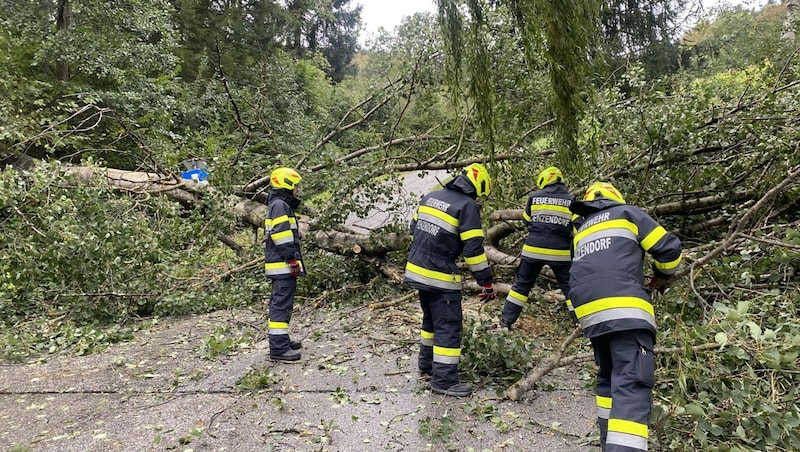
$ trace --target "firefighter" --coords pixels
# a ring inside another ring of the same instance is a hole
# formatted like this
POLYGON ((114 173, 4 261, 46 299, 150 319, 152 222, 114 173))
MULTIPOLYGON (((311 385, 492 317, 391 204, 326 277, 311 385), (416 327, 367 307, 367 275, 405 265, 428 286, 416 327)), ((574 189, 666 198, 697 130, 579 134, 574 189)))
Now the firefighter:
POLYGON ((478 198, 488 196, 491 188, 490 175, 482 164, 470 164, 459 175, 444 184, 444 188, 432 192, 423 197, 411 221, 412 244, 405 269, 404 282, 419 291, 420 303, 423 313, 418 365, 420 373, 431 376, 431 388, 434 393, 458 397, 466 397, 472 394, 472 387, 458 381, 458 365, 461 353, 462 321, 462 276, 455 260, 463 254, 465 262, 478 284, 483 287, 480 297, 481 301, 487 302, 495 298, 491 269, 483 247, 484 235, 482 228, 478 198))
POLYGON ((608 182, 596 182, 589 186, 582 201, 574 201, 570 210, 583 217, 583 222, 574 238, 574 256, 570 272, 571 280, 570 298, 584 334, 591 341, 597 365, 596 390, 601 447, 605 452, 646 451, 648 447, 648 425, 654 381, 654 346, 656 324, 650 289, 662 286, 673 277, 682 258, 681 243, 676 236, 668 232, 643 210, 626 204, 621 194, 608 182), (644 252, 651 254, 653 275, 649 283, 644 285, 644 252))
POLYGON ((575 197, 567 190, 561 171, 555 167, 549 167, 541 172, 536 179, 536 184, 539 189, 529 195, 523 215, 523 221, 529 230, 522 250, 520 263, 517 269, 514 282, 506 300, 500 320, 500 325, 509 329, 516 322, 526 303, 530 292, 543 266, 548 265, 553 272, 560 288, 565 297, 569 297, 569 274, 571 259, 570 249, 572 234, 572 215, 569 208, 575 197))
POLYGON ((298 276, 306 275, 300 252, 300 236, 295 212, 300 203, 298 185, 302 177, 292 168, 281 167, 274 170, 270 176, 271 189, 268 201, 268 211, 265 221, 265 268, 267 276, 272 280, 272 290, 269 305, 269 317, 268 321, 270 356, 273 360, 286 361, 298 361, 301 357, 302 342, 289 340, 289 323, 291 319, 298 276))

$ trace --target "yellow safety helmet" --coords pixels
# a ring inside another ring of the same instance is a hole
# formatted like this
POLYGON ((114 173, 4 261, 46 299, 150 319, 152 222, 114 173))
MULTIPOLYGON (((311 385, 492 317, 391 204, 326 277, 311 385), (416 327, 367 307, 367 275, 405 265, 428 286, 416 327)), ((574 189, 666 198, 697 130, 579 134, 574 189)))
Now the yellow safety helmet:
POLYGON ((273 170, 270 176, 271 186, 274 188, 279 188, 293 190, 297 184, 302 180, 301 176, 293 169, 286 167, 281 167, 273 170))
POLYGON ((591 184, 588 188, 582 200, 589 201, 593 200, 599 197, 604 197, 624 204, 625 200, 618 190, 611 184, 607 182, 602 182, 598 181, 591 184))
POLYGON ((489 196, 491 189, 491 178, 486 168, 481 164, 476 163, 468 165, 464 170, 463 173, 475 188, 478 197, 489 196))
POLYGON ((538 176, 536 180, 536 185, 541 189, 548 185, 552 183, 559 182, 563 182, 564 178, 560 170, 556 167, 549 167, 541 172, 538 176))

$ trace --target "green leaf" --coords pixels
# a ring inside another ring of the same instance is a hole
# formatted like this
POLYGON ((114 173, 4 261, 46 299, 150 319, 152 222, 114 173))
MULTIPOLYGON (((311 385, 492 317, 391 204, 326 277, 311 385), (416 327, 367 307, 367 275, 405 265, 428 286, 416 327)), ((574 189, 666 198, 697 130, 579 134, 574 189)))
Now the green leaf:
POLYGON ((696 404, 689 404, 684 407, 685 411, 686 414, 691 416, 694 417, 704 417, 705 413, 703 409, 700 405, 696 404))
POLYGON ((754 322, 750 321, 745 324, 749 329, 750 331, 750 335, 755 339, 760 339, 762 336, 762 330, 760 326, 754 322))

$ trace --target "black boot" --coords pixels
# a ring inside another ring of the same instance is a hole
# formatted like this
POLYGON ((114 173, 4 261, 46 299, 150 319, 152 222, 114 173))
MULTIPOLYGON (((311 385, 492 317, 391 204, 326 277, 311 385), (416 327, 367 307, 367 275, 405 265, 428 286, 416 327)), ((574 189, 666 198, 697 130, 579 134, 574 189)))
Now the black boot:
POLYGON ((301 359, 301 354, 299 351, 290 349, 285 352, 278 354, 270 353, 270 357, 272 360, 283 361, 297 361, 301 359))
POLYGON ((468 385, 464 383, 458 383, 453 385, 448 388, 439 388, 432 386, 432 390, 434 393, 457 397, 469 397, 472 393, 472 388, 468 385))
POLYGON ((293 350, 297 350, 302 349, 302 342, 300 341, 296 341, 290 340, 289 345, 290 349, 293 350))

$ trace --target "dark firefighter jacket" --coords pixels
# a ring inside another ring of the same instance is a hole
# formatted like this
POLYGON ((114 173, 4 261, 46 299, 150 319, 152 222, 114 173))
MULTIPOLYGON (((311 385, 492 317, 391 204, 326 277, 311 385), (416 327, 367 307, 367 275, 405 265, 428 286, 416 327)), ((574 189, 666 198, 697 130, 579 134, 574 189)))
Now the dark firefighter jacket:
POLYGON ((585 336, 590 338, 612 332, 635 329, 650 330, 655 336, 656 326, 654 310, 650 296, 644 287, 644 252, 652 255, 654 272, 664 279, 674 274, 681 260, 681 242, 675 235, 669 233, 644 211, 636 207, 600 197, 591 201, 574 201, 570 210, 585 218, 574 239, 574 256, 570 272, 570 299, 585 336))
POLYGON ((306 273, 301 259, 300 248, 300 238, 297 220, 294 211, 299 206, 300 200, 294 197, 291 191, 286 189, 273 189, 270 193, 268 204, 268 211, 265 221, 265 268, 267 276, 273 279, 282 279, 290 277, 290 262, 297 261, 301 267, 301 276, 306 273))
POLYGON ((423 197, 417 210, 413 216, 410 226, 413 241, 406 266, 404 280, 409 286, 424 290, 441 291, 462 291, 462 277, 455 260, 462 254, 477 283, 484 286, 492 283, 492 275, 483 246, 484 236, 481 224, 480 209, 476 201, 476 192, 471 183, 463 176, 459 175, 440 190, 432 192, 423 197))
POLYGON ((532 193, 528 198, 523 215, 523 219, 528 229, 528 234, 520 256, 524 259, 568 263, 571 259, 570 250, 572 235, 571 212, 569 208, 574 198, 563 183, 554 183, 532 193))

